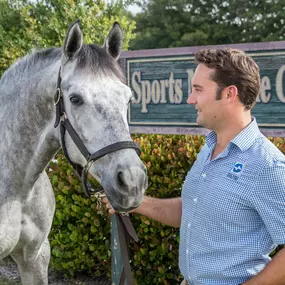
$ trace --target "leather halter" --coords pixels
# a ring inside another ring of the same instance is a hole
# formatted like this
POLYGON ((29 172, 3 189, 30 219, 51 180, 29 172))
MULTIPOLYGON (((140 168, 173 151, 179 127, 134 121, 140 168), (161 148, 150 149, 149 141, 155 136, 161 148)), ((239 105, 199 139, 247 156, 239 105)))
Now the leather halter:
POLYGON ((64 153, 68 161, 72 166, 77 174, 82 184, 85 195, 89 197, 90 195, 100 191, 101 189, 97 190, 93 189, 87 181, 88 172, 93 162, 108 154, 122 149, 131 148, 135 149, 139 156, 140 154, 140 145, 132 141, 122 141, 111 144, 103 148, 92 154, 90 154, 88 150, 75 130, 69 120, 65 111, 63 95, 61 88, 61 67, 58 74, 57 89, 54 98, 56 109, 56 118, 54 126, 56 128, 60 123, 61 142, 64 153), (65 140, 65 134, 67 130, 71 138, 87 161, 86 165, 82 166, 72 161, 67 151, 65 140))

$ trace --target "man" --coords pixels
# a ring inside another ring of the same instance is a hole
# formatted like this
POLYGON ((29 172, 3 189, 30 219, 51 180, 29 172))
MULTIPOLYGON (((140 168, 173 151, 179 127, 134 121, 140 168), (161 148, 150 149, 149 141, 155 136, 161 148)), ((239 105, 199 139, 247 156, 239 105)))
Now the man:
MULTIPOLYGON (((198 52, 195 57, 198 64, 192 82, 192 92, 187 100, 187 104, 193 104, 197 110, 197 123, 213 131, 206 137, 206 143, 197 157, 196 161, 187 175, 183 186, 181 198, 171 199, 157 199, 146 196, 141 205, 133 212, 142 214, 168 225, 180 228, 179 267, 185 279, 181 284, 202 285, 281 285, 285 284, 285 249, 281 250, 271 261, 268 255, 278 244, 285 244, 285 156, 260 133, 255 118, 251 118, 251 109, 254 105, 258 94, 260 85, 259 68, 253 59, 240 50, 228 49, 206 49, 198 52)), ((106 198, 105 202, 110 213, 114 213, 106 198)))

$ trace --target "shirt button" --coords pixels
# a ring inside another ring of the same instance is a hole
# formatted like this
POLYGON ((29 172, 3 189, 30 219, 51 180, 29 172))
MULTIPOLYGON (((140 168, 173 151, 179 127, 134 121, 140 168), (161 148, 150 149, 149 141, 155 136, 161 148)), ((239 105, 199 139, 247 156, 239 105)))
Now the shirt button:
POLYGON ((195 203, 197 203, 198 199, 196 198, 194 198, 193 201, 195 203))
POLYGON ((191 225, 191 223, 188 223, 188 229, 190 229, 191 225))
POLYGON ((202 176, 204 178, 208 175, 205 173, 203 173, 202 176))
POLYGON ((186 252, 187 256, 189 254, 189 250, 187 248, 186 252))

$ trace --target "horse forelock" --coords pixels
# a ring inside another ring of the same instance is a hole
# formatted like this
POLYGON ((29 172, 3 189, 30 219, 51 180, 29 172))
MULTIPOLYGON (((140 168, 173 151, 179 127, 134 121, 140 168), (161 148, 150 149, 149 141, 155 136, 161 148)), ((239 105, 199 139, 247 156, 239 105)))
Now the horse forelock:
POLYGON ((121 81, 121 82, 125 83, 126 81, 125 77, 118 63, 109 55, 105 49, 98 46, 99 45, 92 44, 90 45, 84 45, 76 57, 77 61, 77 67, 80 69, 87 69, 94 74, 102 75, 102 74, 106 77, 115 77, 121 81))

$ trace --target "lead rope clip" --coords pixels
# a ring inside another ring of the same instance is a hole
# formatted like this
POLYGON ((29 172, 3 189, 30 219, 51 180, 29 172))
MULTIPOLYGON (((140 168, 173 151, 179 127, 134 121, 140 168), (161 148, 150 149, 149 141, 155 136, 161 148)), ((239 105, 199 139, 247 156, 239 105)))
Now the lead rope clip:
POLYGON ((92 195, 92 196, 96 198, 97 201, 95 202, 97 203, 96 206, 96 210, 99 211, 102 207, 102 200, 105 196, 106 198, 106 195, 104 191, 99 191, 101 192, 97 192, 92 195))

